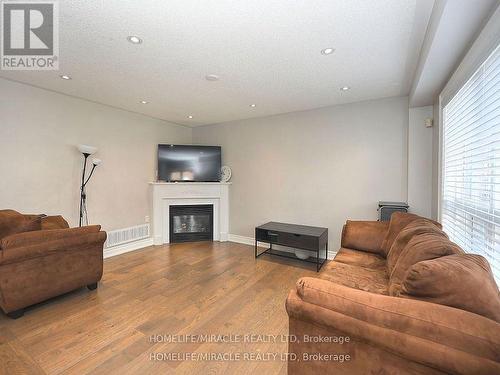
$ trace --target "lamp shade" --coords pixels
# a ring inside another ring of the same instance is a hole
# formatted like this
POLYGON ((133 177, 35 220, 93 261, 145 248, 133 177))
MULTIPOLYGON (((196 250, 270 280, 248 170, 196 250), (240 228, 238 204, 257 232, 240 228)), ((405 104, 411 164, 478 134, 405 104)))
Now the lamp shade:
POLYGON ((97 166, 101 164, 102 162, 102 160, 97 158, 94 158, 92 161, 93 165, 97 166))
POLYGON ((97 152, 97 147, 86 145, 81 144, 77 146, 78 150, 82 153, 91 155, 97 152))

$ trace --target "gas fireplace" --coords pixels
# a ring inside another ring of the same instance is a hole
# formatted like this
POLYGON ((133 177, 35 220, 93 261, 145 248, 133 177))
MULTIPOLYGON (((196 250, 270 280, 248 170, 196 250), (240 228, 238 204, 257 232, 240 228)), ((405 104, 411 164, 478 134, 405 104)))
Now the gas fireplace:
POLYGON ((173 243, 197 241, 213 241, 213 205, 170 205, 169 208, 170 242, 173 243))

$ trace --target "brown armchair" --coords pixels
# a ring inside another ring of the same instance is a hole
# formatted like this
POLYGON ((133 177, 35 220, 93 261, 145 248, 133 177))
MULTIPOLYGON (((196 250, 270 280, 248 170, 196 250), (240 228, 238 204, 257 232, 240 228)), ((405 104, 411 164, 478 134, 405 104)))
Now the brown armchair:
POLYGON ((24 314, 24 308, 81 287, 87 286, 91 290, 95 290, 103 272, 103 246, 106 239, 106 232, 100 230, 100 226, 96 225, 79 228, 70 228, 67 222, 60 216, 23 215, 13 210, 0 210, 0 307, 9 317, 18 318, 24 314))

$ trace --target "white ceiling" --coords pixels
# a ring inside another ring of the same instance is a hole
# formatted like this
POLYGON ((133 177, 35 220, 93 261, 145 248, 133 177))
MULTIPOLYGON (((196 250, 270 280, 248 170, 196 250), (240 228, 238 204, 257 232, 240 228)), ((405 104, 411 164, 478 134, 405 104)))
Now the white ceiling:
POLYGON ((331 105, 408 94, 434 0, 212 0, 151 0, 147 1, 101 0, 72 1, 60 0, 60 71, 1 71, 0 76, 6 78, 181 124, 193 126, 316 108, 331 105), (145 42, 134 46, 125 39, 130 35, 139 35, 145 42), (221 80, 215 82, 205 81, 206 74, 218 74, 221 80), (319 52, 328 46, 336 49, 333 54, 325 56, 319 52), (67 82, 59 78, 60 73, 70 75, 73 79, 67 82), (340 86, 350 86, 351 90, 341 93, 340 86), (140 99, 150 101, 147 105, 139 104, 140 99))

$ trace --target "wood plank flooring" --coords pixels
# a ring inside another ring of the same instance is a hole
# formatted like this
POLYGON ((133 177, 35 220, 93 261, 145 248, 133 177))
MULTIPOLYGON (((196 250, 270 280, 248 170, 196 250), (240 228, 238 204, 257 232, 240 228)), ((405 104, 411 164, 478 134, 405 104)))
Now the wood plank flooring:
POLYGON ((30 308, 21 319, 11 320, 0 312, 0 374, 209 374, 286 374, 286 361, 279 359, 279 353, 285 353, 288 345, 280 339, 275 342, 260 342, 269 335, 288 335, 288 320, 284 305, 287 293, 300 277, 317 275, 312 266, 291 260, 273 258, 267 255, 254 259, 253 247, 234 243, 201 242, 151 247, 105 260, 103 280, 96 291, 81 289, 30 308), (237 359, 236 355, 262 355, 266 353, 278 353, 277 359, 256 357, 252 360, 208 361, 198 357, 191 360, 165 360, 163 353, 195 353, 201 355, 216 353, 237 359), (201 342, 175 343, 163 342, 169 334, 184 340, 191 335, 232 335, 230 342, 201 342), (250 342, 246 335, 251 334, 256 342, 250 342))

